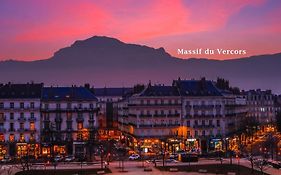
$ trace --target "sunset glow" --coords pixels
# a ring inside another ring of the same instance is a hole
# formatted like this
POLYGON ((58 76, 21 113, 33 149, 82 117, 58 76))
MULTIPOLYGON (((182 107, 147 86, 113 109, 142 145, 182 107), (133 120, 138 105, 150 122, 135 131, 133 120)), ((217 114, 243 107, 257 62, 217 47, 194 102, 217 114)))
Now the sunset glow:
MULTIPOLYGON (((182 48, 191 49, 200 48, 247 49, 247 56, 254 55, 275 53, 280 52, 281 38, 281 25, 279 21, 281 16, 281 2, 272 0, 253 0, 211 1, 203 0, 199 1, 183 0, 172 1, 160 0, 151 1, 147 0, 142 1, 122 0, 117 3, 109 0, 102 1, 90 0, 83 0, 79 1, 73 0, 41 0, 43 1, 29 0, 24 1, 16 0, 2 0, 0 3, 0 60, 12 59, 23 60, 30 60, 45 59, 51 57, 56 50, 68 46, 75 41, 85 39, 97 35, 101 35, 113 37, 121 40, 125 42, 148 45, 155 48, 162 47, 173 56, 180 57, 184 57, 177 54, 177 49, 182 48)), ((207 58, 226 59, 234 56, 228 56, 212 55, 207 58)))

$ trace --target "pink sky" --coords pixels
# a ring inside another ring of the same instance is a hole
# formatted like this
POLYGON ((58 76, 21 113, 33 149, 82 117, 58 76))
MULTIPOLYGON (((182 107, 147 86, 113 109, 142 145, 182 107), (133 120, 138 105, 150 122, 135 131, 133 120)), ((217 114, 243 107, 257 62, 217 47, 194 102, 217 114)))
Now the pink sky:
MULTIPOLYGON (((45 59, 51 57, 53 53, 59 49, 70 45, 76 40, 82 40, 97 35, 103 35, 117 38, 125 42, 140 44, 144 44, 153 47, 163 47, 173 56, 186 58, 191 57, 196 57, 196 55, 186 55, 188 56, 177 55, 177 48, 191 49, 200 48, 247 49, 247 56, 261 54, 265 54, 281 52, 281 24, 279 21, 281 18, 281 2, 272 0, 231 0, 227 1, 221 0, 176 0, 172 1, 168 0, 147 0, 139 1, 127 0, 113 1, 105 0, 101 1, 93 0, 43 0, 39 1, 33 0, 2 0, 0 4, 0 60, 12 59, 23 60, 30 60, 45 59)), ((198 57, 225 59, 243 56, 199 55, 198 57)))

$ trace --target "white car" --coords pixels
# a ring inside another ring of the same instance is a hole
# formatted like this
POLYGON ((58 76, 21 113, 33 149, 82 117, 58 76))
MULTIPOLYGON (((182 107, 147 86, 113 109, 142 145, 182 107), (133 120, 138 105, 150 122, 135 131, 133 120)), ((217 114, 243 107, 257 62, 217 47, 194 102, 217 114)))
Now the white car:
POLYGON ((140 158, 141 157, 137 154, 131 154, 133 155, 129 156, 129 160, 136 160, 140 158))

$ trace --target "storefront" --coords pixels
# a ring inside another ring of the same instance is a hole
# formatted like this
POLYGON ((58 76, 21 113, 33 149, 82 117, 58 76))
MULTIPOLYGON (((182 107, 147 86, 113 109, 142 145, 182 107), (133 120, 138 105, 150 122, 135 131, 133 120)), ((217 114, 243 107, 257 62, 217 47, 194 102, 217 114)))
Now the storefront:
POLYGON ((8 152, 7 145, 4 143, 0 143, 0 160, 1 160, 8 154, 7 150, 8 152))
POLYGON ((209 151, 222 151, 223 149, 223 140, 222 139, 212 138, 214 139, 210 139, 209 146, 209 151))
POLYGON ((54 155, 65 155, 66 153, 66 146, 64 145, 54 145, 53 147, 54 155))
POLYGON ((40 156, 40 147, 38 143, 29 143, 28 145, 27 143, 28 155, 33 156, 34 158, 38 158, 36 157, 40 156))
POLYGON ((185 150, 188 152, 195 152, 200 153, 200 149, 199 140, 192 138, 190 139, 186 139, 185 144, 185 150))
POLYGON ((43 143, 41 146, 42 156, 45 157, 50 157, 51 155, 51 145, 46 143, 43 143))
POLYGON ((26 143, 18 143, 16 144, 17 156, 20 157, 28 155, 28 144, 26 143))

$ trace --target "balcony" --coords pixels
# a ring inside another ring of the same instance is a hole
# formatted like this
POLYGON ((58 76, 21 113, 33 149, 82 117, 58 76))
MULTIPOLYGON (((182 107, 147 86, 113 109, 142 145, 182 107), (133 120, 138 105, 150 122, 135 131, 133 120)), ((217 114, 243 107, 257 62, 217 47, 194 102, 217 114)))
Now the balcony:
POLYGON ((154 114, 153 117, 158 118, 158 117, 160 118, 164 118, 168 115, 162 114, 154 114))
POLYGON ((28 131, 28 130, 24 128, 20 128, 16 131, 20 132, 24 132, 28 131))
POLYGON ((0 128, 0 133, 5 133, 6 131, 6 129, 4 128, 0 128))
POLYGON ((84 118, 80 116, 81 117, 78 117, 76 118, 76 122, 84 122, 84 118))
POLYGON ((194 125, 193 128, 214 128, 216 126, 214 125, 194 125))
POLYGON ((148 117, 148 118, 153 116, 150 114, 140 114, 139 117, 143 117, 144 118, 148 117))
POLYGON ((154 127, 166 127, 168 125, 164 124, 154 124, 154 127))
POLYGON ((139 125, 139 128, 152 128, 153 125, 151 124, 147 125, 141 124, 143 125, 139 125))
POLYGON ((180 114, 169 114, 166 116, 171 117, 180 117, 180 114))
POLYGON ((59 123, 62 122, 62 118, 60 117, 55 117, 55 122, 59 123))
POLYGON ((36 118, 34 117, 29 117, 28 120, 30 122, 35 122, 36 120, 36 118))
POLYGON ((26 120, 26 118, 22 116, 21 115, 18 119, 19 122, 25 122, 26 120))

